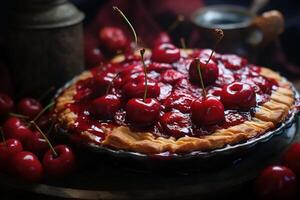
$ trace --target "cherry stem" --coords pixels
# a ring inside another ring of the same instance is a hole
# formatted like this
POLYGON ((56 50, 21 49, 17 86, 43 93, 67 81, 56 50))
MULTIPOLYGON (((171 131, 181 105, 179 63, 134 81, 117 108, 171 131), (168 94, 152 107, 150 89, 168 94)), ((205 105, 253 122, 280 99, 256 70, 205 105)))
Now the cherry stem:
POLYGON ((44 107, 42 111, 38 113, 32 121, 36 121, 37 120, 50 108, 54 105, 54 101, 50 102, 47 106, 44 107))
POLYGON ((202 76, 202 74, 200 66, 200 62, 199 58, 195 58, 195 60, 197 68, 200 81, 201 87, 202 87, 204 99, 206 96, 206 92, 202 76))
POLYGON ((138 42, 136 41, 138 41, 136 32, 135 31, 135 30, 132 25, 128 19, 124 14, 118 7, 114 6, 113 5, 113 10, 117 11, 117 12, 126 22, 129 26, 133 34, 136 46, 137 46, 138 42))
POLYGON ((38 99, 40 102, 42 100, 49 94, 56 89, 55 88, 53 85, 52 87, 51 87, 41 95, 38 99))
POLYGON ((180 39, 181 47, 184 49, 186 49, 186 43, 184 38, 182 36, 180 39))
POLYGON ((222 29, 214 29, 214 31, 217 35, 217 40, 208 59, 206 62, 206 66, 208 64, 212 57, 218 45, 223 38, 224 37, 224 33, 223 33, 222 29))
POLYGON ((24 115, 19 114, 10 112, 9 115, 15 117, 17 117, 23 119, 29 119, 29 117, 24 115))
POLYGON ((145 49, 141 49, 140 52, 142 62, 144 71, 145 81, 145 89, 143 99, 144 103, 146 99, 147 98, 148 86, 148 82, 147 78, 148 80, 147 73, 147 69, 144 59, 145 49))
POLYGON ((4 128, 0 127, 0 131, 2 139, 2 140, 4 143, 6 147, 6 142, 4 134, 3 129, 4 128))
POLYGON ((167 32, 168 33, 170 34, 172 32, 177 28, 180 23, 184 21, 184 16, 182 15, 178 15, 175 21, 168 27, 167 32))
POLYGON ((45 139, 54 155, 56 158, 58 156, 57 152, 55 150, 45 134, 43 132, 35 122, 36 121, 31 121, 30 124, 33 124, 36 129, 41 133, 44 139, 45 139))
POLYGON ((106 96, 108 94, 112 87, 116 78, 120 75, 120 72, 118 72, 114 77, 107 87, 106 92, 106 96))

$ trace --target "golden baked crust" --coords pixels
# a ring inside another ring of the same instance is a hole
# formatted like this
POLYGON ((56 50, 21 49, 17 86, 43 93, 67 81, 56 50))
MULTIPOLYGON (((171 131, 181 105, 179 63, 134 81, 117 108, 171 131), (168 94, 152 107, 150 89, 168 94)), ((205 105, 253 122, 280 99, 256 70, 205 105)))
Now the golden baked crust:
MULTIPOLYGON (((295 99, 291 84, 277 73, 267 68, 262 68, 260 74, 266 77, 275 79, 278 83, 278 88, 274 91, 272 93, 269 101, 257 107, 254 117, 250 120, 246 121, 241 124, 218 130, 212 134, 199 137, 195 137, 187 136, 176 139, 172 137, 168 138, 154 136, 151 132, 132 132, 127 126, 121 126, 110 129, 104 129, 107 138, 101 144, 110 148, 120 149, 148 154, 155 154, 164 152, 179 153, 185 153, 197 150, 203 151, 215 149, 247 140, 258 136, 265 133, 273 128, 286 119, 290 112, 293 108, 295 99)), ((80 80, 86 79, 92 76, 91 72, 84 72, 75 79, 74 83, 70 87, 63 91, 61 95, 56 100, 56 105, 54 113, 56 119, 66 128, 70 127, 76 120, 77 116, 70 109, 66 109, 66 105, 73 102, 73 98, 76 92, 75 83, 80 80)), ((87 131, 81 133, 94 140, 95 136, 87 131)), ((121 56, 117 56, 112 62, 119 62, 125 59, 121 56)), ((180 50, 184 53, 188 53, 190 50, 180 50)))

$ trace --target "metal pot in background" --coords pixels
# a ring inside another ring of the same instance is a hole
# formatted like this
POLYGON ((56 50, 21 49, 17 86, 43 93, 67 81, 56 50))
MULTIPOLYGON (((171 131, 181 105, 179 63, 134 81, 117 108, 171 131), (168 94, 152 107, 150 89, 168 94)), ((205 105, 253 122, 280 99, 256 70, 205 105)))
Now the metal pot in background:
POLYGON ((72 4, 65 0, 13 0, 10 4, 10 8, 7 26, 6 43, 9 55, 10 69, 15 85, 15 92, 17 97, 28 95, 36 97, 41 94, 46 90, 53 86, 57 88, 61 86, 75 75, 83 71, 84 67, 82 22, 84 15, 72 4))

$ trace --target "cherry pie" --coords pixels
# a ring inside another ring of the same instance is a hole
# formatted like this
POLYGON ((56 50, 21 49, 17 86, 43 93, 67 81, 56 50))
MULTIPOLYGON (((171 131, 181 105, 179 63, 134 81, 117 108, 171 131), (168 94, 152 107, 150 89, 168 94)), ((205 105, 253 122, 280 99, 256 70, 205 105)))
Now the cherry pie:
POLYGON ((259 136, 275 128, 288 117, 295 107, 295 97, 291 84, 278 74, 270 69, 249 64, 247 60, 235 55, 223 55, 214 53, 211 60, 206 63, 212 50, 186 49, 179 49, 170 44, 162 44, 151 50, 146 50, 145 61, 147 68, 147 83, 145 81, 144 69, 139 53, 118 56, 104 66, 89 70, 76 77, 70 86, 63 90, 57 98, 54 112, 54 116, 59 126, 68 131, 72 140, 83 143, 97 145, 113 149, 118 149, 147 154, 157 154, 165 152, 178 154, 196 151, 207 151, 246 141, 259 136), (200 63, 203 83, 206 91, 201 90, 200 78, 195 57, 200 63), (147 84, 147 96, 143 97, 147 84))

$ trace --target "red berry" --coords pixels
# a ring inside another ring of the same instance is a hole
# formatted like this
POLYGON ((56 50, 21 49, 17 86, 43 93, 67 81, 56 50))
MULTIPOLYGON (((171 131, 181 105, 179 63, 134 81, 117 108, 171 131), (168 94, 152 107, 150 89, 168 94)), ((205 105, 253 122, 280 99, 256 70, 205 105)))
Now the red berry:
POLYGON ((25 151, 21 151, 14 156, 12 157, 11 164, 14 175, 15 174, 19 177, 27 181, 34 182, 36 182, 40 181, 43 175, 43 168, 40 162, 36 156, 33 153, 25 151))
POLYGON ((51 125, 51 116, 50 118, 49 113, 45 113, 47 114, 44 114, 37 119, 36 122, 36 123, 39 127, 40 128, 43 130, 47 130, 51 125))
POLYGON ((290 168, 294 172, 298 175, 300 176, 300 143, 293 143, 289 148, 283 155, 282 160, 282 164, 285 166, 290 168))
POLYGON ((23 149, 21 142, 15 139, 9 139, 5 141, 7 142, 6 143, 2 142, 1 144, 0 142, 0 170, 7 170, 9 166, 11 159, 14 155, 22 151, 23 149))
POLYGON ((214 97, 208 97, 203 100, 202 99, 198 99, 193 102, 191 106, 192 112, 192 119, 194 123, 200 126, 203 125, 213 125, 218 123, 224 121, 225 117, 224 112, 224 107, 221 101, 214 97))
MULTIPOLYGON (((122 90, 125 97, 129 99, 130 98, 143 98, 145 89, 146 87, 144 78, 144 74, 143 76, 139 76, 141 77, 130 81, 126 84, 123 86, 122 90)), ((160 92, 160 88, 157 83, 158 82, 148 79, 148 86, 147 97, 155 98, 159 96, 160 92)))
POLYGON ((254 89, 248 84, 243 83, 239 82, 235 82, 228 85, 225 85, 222 90, 221 96, 221 100, 226 108, 235 109, 249 110, 252 107, 256 106, 256 95, 254 89))
POLYGON ((146 98, 144 103, 143 99, 133 99, 129 100, 126 106, 126 119, 134 125, 141 126, 147 126, 152 124, 158 120, 160 112, 160 103, 156 100, 152 98, 146 98))
POLYGON ((152 46, 154 47, 161 44, 166 43, 171 43, 171 39, 168 33, 164 32, 160 32, 154 41, 152 46))
POLYGON ((14 106, 14 102, 11 97, 3 93, 0 93, 0 116, 3 115, 9 114, 7 113, 10 112, 14 106))
MULTIPOLYGON (((206 63, 208 58, 201 58, 200 61, 200 67, 203 81, 206 86, 207 86, 215 82, 217 79, 219 75, 219 70, 217 64, 212 60, 209 61, 207 65, 206 63)), ((191 81, 197 84, 200 84, 200 78, 198 70, 196 61, 194 60, 190 65, 189 70, 189 74, 191 81)))
POLYGON ((44 168, 48 175, 56 177, 62 177, 67 175, 71 173, 75 168, 75 156, 72 149, 69 147, 65 145, 59 145, 54 147, 55 152, 59 155, 53 155, 53 152, 50 150, 44 155, 43 160, 43 164, 44 168))
POLYGON ((23 98, 25 99, 21 99, 17 106, 18 112, 23 115, 27 116, 31 118, 33 118, 42 111, 43 108, 41 104, 38 100, 31 98, 23 98))
POLYGON ((92 101, 91 107, 92 109, 92 113, 96 115, 98 117, 105 119, 110 119, 114 117, 115 113, 119 110, 121 106, 121 102, 119 98, 115 95, 111 94, 107 94, 92 101))
POLYGON ((88 49, 88 47, 85 47, 85 51, 84 52, 85 56, 85 60, 86 66, 88 69, 94 67, 99 66, 103 61, 104 63, 104 57, 101 51, 98 47, 93 47, 88 49))
POLYGON ((24 149, 31 152, 35 154, 39 157, 41 157, 49 148, 49 146, 47 142, 44 138, 40 132, 36 131, 34 131, 32 135, 28 137, 28 138, 24 146, 24 149))
POLYGON ((180 58, 180 50, 172 44, 167 43, 163 43, 163 44, 158 45, 153 48, 152 51, 152 61, 157 62, 168 63, 172 63, 178 61, 180 58))
POLYGON ((283 166, 270 166, 263 170, 260 175, 257 179, 255 185, 256 192, 258 197, 262 199, 269 200, 276 199, 280 200, 291 199, 296 196, 295 195, 297 191, 297 183, 296 176, 293 171, 283 166))
POLYGON ((101 29, 99 33, 99 39, 108 50, 115 52, 119 50, 125 50, 128 45, 128 40, 124 33, 120 28, 114 27, 105 27, 101 29))
POLYGON ((3 130, 4 134, 8 139, 11 138, 19 140, 22 144, 25 144, 26 141, 28 137, 29 137, 32 135, 32 131, 27 127, 26 126, 20 119, 15 117, 11 117, 5 122, 3 126, 3 130))
POLYGON ((186 114, 185 114, 178 112, 166 112, 160 119, 160 123, 163 129, 166 134, 176 138, 179 138, 190 134, 191 130, 191 125, 190 117, 186 114))

